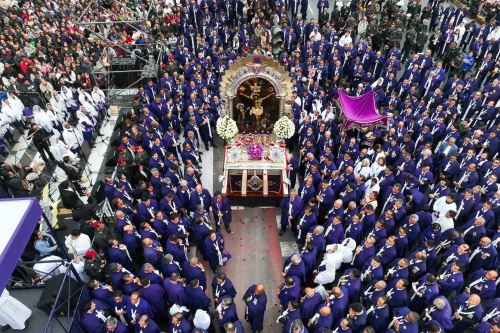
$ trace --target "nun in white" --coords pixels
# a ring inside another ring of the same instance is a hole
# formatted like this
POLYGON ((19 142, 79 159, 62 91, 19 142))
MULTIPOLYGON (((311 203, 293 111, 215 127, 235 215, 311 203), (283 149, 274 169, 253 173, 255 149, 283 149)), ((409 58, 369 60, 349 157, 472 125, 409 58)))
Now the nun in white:
POLYGON ((58 114, 63 114, 63 119, 66 119, 68 112, 65 102, 61 96, 56 92, 52 92, 50 103, 57 111, 58 114))
POLYGON ((62 125, 63 124, 65 120, 65 116, 64 112, 59 110, 55 106, 50 103, 46 104, 47 109, 47 113, 48 113, 51 120, 54 128, 56 128, 60 133, 63 130, 62 125))
POLYGON ((0 296, 0 326, 5 327, 3 326, 9 325, 11 329, 16 330, 23 330, 26 326, 26 322, 31 315, 32 311, 18 300, 11 296, 9 292, 5 288, 0 296))
POLYGON ((9 93, 8 96, 9 101, 12 106, 17 114, 24 120, 23 109, 24 111, 25 106, 21 100, 13 93, 9 93))
POLYGON ((340 244, 331 244, 326 247, 326 252, 321 263, 319 267, 323 267, 325 270, 320 271, 316 277, 315 276, 314 282, 323 285, 331 283, 335 280, 336 270, 340 267, 342 263, 348 263, 352 261, 353 255, 353 251, 356 247, 356 242, 351 238, 347 238, 340 244))
POLYGON ((2 113, 3 113, 9 118, 10 122, 14 124, 14 126, 18 128, 24 126, 22 109, 19 110, 19 109, 15 104, 11 98, 8 98, 2 101, 2 113))
POLYGON ((100 111, 102 111, 106 109, 106 98, 104 92, 101 90, 100 90, 98 86, 94 86, 91 95, 94 102, 97 106, 100 111))
POLYGON ((83 104, 88 103, 90 104, 94 107, 98 106, 97 105, 94 101, 92 97, 89 93, 80 88, 77 89, 78 93, 78 99, 81 105, 85 105, 83 104))
POLYGON ((61 89, 61 93, 60 91, 61 96, 65 102, 67 108, 69 108, 74 111, 78 110, 79 107, 74 97, 73 93, 71 89, 65 86, 62 86, 61 89))
POLYGON ((53 134, 54 129, 53 127, 52 120, 48 113, 41 109, 40 106, 36 105, 33 108, 33 122, 44 129, 45 130, 50 134, 53 134))

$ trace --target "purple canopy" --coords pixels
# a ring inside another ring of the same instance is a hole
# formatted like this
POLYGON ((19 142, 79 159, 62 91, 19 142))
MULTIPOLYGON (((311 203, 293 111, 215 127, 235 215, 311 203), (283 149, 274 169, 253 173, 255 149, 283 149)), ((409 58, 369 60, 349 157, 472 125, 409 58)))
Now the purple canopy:
POLYGON ((360 96, 351 97, 346 94, 342 90, 338 90, 341 113, 341 117, 343 122, 343 129, 347 130, 355 128, 358 129, 367 129, 379 126, 387 126, 387 117, 379 114, 376 105, 374 93, 372 90, 360 96))
POLYGON ((0 199, 0 210, 2 213, 2 231, 0 234, 0 265, 1 269, 0 278, 0 294, 1 294, 27 245, 36 226, 42 215, 42 210, 36 198, 18 198, 14 199, 0 199))

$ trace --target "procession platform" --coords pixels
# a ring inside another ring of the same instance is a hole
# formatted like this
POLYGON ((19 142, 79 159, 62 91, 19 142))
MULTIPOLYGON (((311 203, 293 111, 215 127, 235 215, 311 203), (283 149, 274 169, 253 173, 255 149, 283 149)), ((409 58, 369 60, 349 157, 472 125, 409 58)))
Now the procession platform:
POLYGON ((222 185, 222 193, 231 199, 232 204, 252 207, 261 206, 278 206, 282 197, 288 194, 287 175, 286 147, 275 140, 271 135, 265 134, 240 134, 235 138, 234 142, 225 146, 222 185))

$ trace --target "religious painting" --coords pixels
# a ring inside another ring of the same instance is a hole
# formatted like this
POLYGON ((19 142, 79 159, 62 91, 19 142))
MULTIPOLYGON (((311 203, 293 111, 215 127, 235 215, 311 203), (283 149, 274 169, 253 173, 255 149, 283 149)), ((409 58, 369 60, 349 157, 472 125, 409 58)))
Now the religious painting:
POLYGON ((257 77, 253 77, 243 82, 237 89, 237 93, 233 100, 233 119, 237 122, 240 133, 271 133, 275 122, 279 119, 279 110, 280 102, 276 95, 275 89, 271 83, 265 79, 257 77))

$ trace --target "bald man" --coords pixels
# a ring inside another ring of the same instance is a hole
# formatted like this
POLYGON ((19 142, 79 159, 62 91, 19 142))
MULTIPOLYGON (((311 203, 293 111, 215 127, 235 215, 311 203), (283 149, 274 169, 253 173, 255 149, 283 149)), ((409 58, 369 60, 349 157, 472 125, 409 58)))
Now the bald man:
POLYGON ((472 294, 463 302, 456 304, 457 309, 453 315, 452 320, 455 324, 454 331, 459 332, 463 332, 470 329, 478 323, 481 322, 484 312, 481 304, 481 300, 480 296, 476 294, 472 294))
POLYGON ((314 331, 312 332, 318 333, 322 332, 326 329, 328 329, 332 327, 333 323, 333 317, 332 312, 329 306, 325 304, 323 304, 312 318, 311 317, 308 323, 309 328, 310 327, 314 327, 314 331))
POLYGON ((301 298, 300 305, 300 309, 302 321, 306 323, 315 313, 316 308, 317 309, 318 305, 322 303, 322 298, 320 293, 316 292, 311 288, 305 288, 304 293, 305 295, 301 298))
POLYGON ((258 285, 253 285, 248 288, 243 297, 243 299, 246 305, 245 315, 245 319, 250 323, 251 329, 253 333, 261 332, 263 329, 264 314, 265 314, 267 303, 267 297, 265 291, 265 286, 262 284, 256 284, 258 285))

